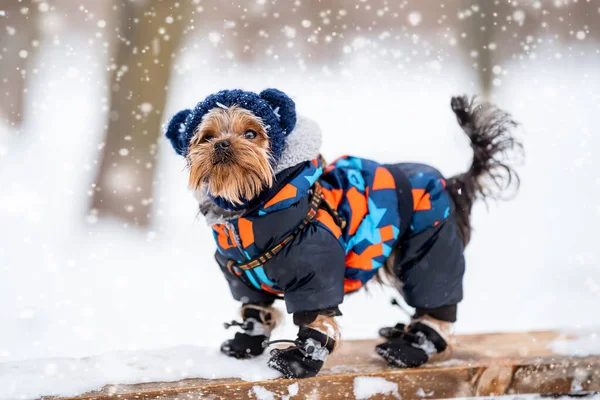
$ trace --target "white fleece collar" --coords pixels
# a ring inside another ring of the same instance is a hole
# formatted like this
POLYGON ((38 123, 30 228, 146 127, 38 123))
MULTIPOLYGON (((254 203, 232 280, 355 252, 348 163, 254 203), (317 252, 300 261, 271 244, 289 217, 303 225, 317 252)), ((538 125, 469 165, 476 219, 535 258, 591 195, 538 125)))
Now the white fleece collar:
POLYGON ((322 133, 318 124, 314 121, 308 118, 299 115, 297 118, 296 126, 286 139, 286 144, 275 170, 276 174, 288 168, 313 159, 317 157, 320 152, 322 141, 322 133))
MULTIPOLYGON (((322 142, 322 133, 318 124, 314 121, 308 118, 298 115, 296 125, 292 132, 288 135, 284 149, 278 163, 275 168, 275 174, 306 161, 310 161, 319 155, 322 142)), ((205 192, 201 190, 195 193, 199 202, 200 212, 204 215, 208 225, 212 225, 216 223, 222 224, 243 214, 245 210, 235 211, 231 211, 225 210, 215 205, 205 192)))

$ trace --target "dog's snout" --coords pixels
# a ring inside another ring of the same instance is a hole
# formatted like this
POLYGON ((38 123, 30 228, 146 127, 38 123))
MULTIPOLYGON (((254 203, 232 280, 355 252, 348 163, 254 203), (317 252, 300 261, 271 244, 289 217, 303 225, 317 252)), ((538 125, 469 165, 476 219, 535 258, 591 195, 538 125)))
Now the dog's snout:
POLYGON ((231 145, 230 141, 225 139, 226 140, 221 140, 217 142, 216 142, 214 146, 215 150, 227 150, 231 145))

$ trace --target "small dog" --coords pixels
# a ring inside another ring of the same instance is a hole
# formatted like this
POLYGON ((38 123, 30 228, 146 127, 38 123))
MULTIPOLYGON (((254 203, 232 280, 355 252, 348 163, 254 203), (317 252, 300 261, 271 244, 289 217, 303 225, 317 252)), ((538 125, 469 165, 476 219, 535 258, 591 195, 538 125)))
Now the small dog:
POLYGON ((300 332, 290 348, 272 350, 268 365, 290 378, 311 377, 318 373, 327 357, 340 344, 341 334, 334 317, 341 315, 339 307, 345 295, 358 290, 379 272, 398 285, 407 303, 416 310, 411 323, 380 329, 380 335, 386 340, 374 350, 395 367, 415 367, 429 361, 447 359, 451 354, 452 324, 456 321, 457 305, 462 299, 462 282, 465 265, 463 251, 471 236, 470 216, 472 205, 477 198, 497 197, 514 183, 519 184, 518 175, 503 158, 522 147, 509 133, 516 124, 510 115, 490 104, 477 102, 464 96, 452 98, 451 105, 460 125, 469 137, 474 154, 472 165, 465 173, 446 179, 432 167, 416 163, 381 164, 357 157, 343 156, 327 166, 320 156, 321 134, 317 124, 296 114, 295 104, 284 92, 269 88, 259 94, 238 90, 225 90, 209 96, 193 109, 180 111, 168 123, 166 134, 176 151, 186 158, 189 168, 189 185, 198 197, 200 210, 212 227, 217 249, 215 257, 227 280, 234 298, 242 302, 241 312, 242 322, 233 321, 225 326, 239 325, 243 330, 222 344, 221 351, 231 357, 246 358, 262 354, 278 318, 272 303, 282 298, 300 332))

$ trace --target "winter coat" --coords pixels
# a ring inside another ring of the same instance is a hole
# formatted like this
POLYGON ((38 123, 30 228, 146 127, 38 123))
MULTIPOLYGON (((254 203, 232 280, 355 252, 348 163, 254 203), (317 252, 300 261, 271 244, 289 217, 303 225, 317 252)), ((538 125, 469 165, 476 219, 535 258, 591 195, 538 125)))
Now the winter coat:
POLYGON ((264 196, 243 215, 212 226, 217 248, 216 258, 229 282, 233 297, 241 301, 267 301, 282 293, 289 313, 334 307, 342 303, 344 294, 356 291, 374 276, 397 245, 402 232, 407 227, 412 211, 412 196, 408 180, 400 171, 366 159, 344 156, 324 168, 318 158, 304 162, 277 175, 278 188, 264 196), (308 213, 311 191, 317 182, 322 189, 323 196, 345 221, 345 227, 335 221, 335 216, 325 208, 319 208, 315 221, 304 229, 274 257, 254 268, 242 271, 235 266, 253 259, 279 243, 294 231, 308 213), (234 261, 229 267, 229 259, 234 261))

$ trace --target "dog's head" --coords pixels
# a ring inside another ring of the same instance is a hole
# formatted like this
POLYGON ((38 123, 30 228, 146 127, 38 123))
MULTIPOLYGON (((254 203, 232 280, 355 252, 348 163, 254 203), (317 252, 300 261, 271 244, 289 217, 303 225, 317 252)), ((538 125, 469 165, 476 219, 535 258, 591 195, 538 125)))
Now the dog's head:
POLYGON ((223 91, 210 96, 191 110, 185 110, 176 114, 169 123, 166 134, 176 151, 187 159, 190 172, 189 185, 193 191, 204 187, 211 196, 221 198, 234 205, 241 205, 257 196, 266 188, 272 186, 274 175, 273 169, 282 153, 287 135, 292 131, 296 123, 295 104, 287 95, 275 89, 268 89, 259 94, 239 90, 223 91))
POLYGON ((271 164, 271 155, 268 135, 262 120, 250 111, 237 106, 233 106, 226 109, 216 108, 208 112, 197 129, 188 147, 187 159, 190 170, 189 185, 191 189, 195 190, 205 185, 209 193, 215 197, 221 197, 234 204, 241 204, 244 199, 248 200, 254 198, 266 187, 270 187, 273 182, 273 170, 271 164))

